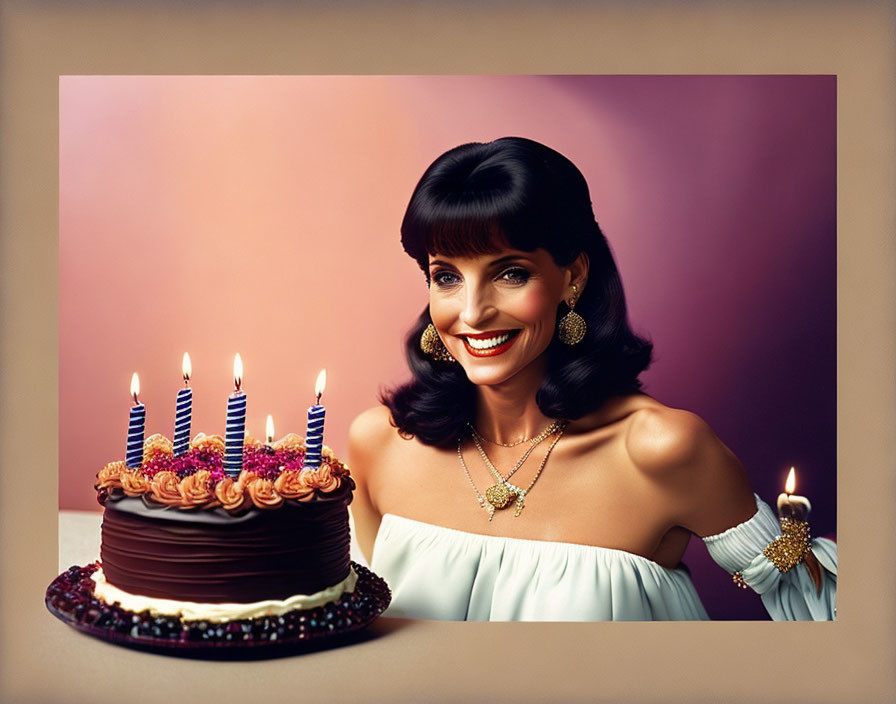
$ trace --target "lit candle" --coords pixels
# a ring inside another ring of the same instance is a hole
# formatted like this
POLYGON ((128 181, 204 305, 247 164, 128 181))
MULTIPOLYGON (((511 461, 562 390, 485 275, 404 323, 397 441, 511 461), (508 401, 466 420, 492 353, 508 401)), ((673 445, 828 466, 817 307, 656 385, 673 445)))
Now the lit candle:
POLYGON ((224 470, 230 477, 237 478, 242 468, 242 458, 245 435, 246 401, 246 394, 241 390, 242 372, 242 364, 240 355, 236 353, 234 363, 234 377, 235 391, 228 397, 225 440, 224 470))
POLYGON ((142 463, 145 420, 145 406, 138 401, 139 388, 139 377, 135 371, 132 377, 130 390, 135 404, 130 410, 126 454, 126 465, 130 468, 140 467, 142 463))
POLYGON ((811 509, 811 504, 807 498, 799 495, 794 495, 795 487, 795 468, 791 467, 786 480, 784 493, 779 494, 777 501, 777 505, 779 516, 801 521, 806 520, 811 509))
POLYGON ((189 354, 184 352, 182 367, 182 371, 185 387, 177 392, 176 403, 175 431, 174 435, 173 448, 175 456, 183 455, 188 450, 191 423, 193 391, 190 387, 191 365, 189 354))
POLYGON ((304 461, 304 467, 315 469, 321 465, 321 455, 323 443, 323 434, 325 415, 325 407, 319 403, 326 384, 326 370, 324 369, 318 375, 315 387, 316 400, 314 405, 308 408, 305 445, 306 449, 304 461))
POLYGON ((266 446, 271 447, 273 443, 274 439, 274 425, 272 415, 268 414, 266 422, 266 437, 265 442, 266 446))

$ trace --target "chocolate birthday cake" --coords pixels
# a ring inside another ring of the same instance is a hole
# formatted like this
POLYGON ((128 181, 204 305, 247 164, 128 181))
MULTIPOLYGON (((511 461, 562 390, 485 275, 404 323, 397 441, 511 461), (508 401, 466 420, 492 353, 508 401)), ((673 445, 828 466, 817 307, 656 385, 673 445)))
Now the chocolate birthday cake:
POLYGON ((175 456, 170 440, 157 434, 144 441, 142 464, 129 468, 123 460, 107 464, 96 476, 97 499, 104 507, 99 561, 86 567, 73 567, 55 580, 47 591, 47 605, 53 613, 81 630, 109 639, 163 646, 258 644, 303 640, 363 627, 384 610, 390 600, 387 586, 367 569, 351 562, 348 508, 355 485, 346 466, 325 447, 319 466, 304 467, 305 448, 301 437, 291 434, 267 446, 247 437, 243 447, 242 468, 237 477, 223 470, 225 443, 221 437, 199 434, 184 453, 175 456))

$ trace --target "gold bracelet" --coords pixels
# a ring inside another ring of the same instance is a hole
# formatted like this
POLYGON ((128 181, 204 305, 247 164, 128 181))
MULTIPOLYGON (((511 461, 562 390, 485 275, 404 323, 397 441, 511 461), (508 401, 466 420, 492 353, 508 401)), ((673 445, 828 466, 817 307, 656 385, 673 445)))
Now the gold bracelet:
POLYGON ((783 574, 787 572, 795 566, 803 561, 811 546, 808 521, 802 520, 796 520, 788 517, 780 518, 782 534, 766 547, 762 554, 783 574))

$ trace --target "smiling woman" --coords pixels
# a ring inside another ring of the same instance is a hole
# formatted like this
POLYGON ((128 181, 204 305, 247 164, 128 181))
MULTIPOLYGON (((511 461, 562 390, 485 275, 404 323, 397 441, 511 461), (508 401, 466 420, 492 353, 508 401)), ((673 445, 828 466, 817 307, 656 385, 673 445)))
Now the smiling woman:
POLYGON ((557 311, 566 289, 583 286, 587 270, 587 257, 581 254, 575 262, 575 269, 558 267, 545 249, 539 249, 531 254, 515 250, 503 250, 494 257, 437 258, 430 255, 430 315, 434 326, 449 351, 457 360, 469 356, 464 367, 469 381, 480 386, 493 386, 504 382, 522 370, 534 365, 532 372, 543 377, 543 355, 553 335, 557 311), (478 364, 472 364, 473 360, 484 360, 478 364))
POLYGON ((742 464, 701 419, 691 413, 666 406, 642 392, 638 376, 650 365, 652 345, 631 331, 619 275, 606 239, 594 219, 587 183, 573 163, 553 149, 524 138, 503 138, 490 143, 462 145, 442 155, 427 169, 413 193, 402 226, 402 244, 426 274, 430 300, 405 345, 413 380, 383 395, 383 405, 359 415, 350 430, 350 461, 358 486, 353 512, 359 541, 375 569, 394 589, 390 615, 461 620, 614 620, 703 619, 708 618, 681 559, 691 535, 703 537, 713 558, 735 576, 735 582, 756 588, 773 619, 832 619, 836 580, 836 545, 826 540, 808 541, 805 525, 779 524, 769 507, 752 492, 742 464))

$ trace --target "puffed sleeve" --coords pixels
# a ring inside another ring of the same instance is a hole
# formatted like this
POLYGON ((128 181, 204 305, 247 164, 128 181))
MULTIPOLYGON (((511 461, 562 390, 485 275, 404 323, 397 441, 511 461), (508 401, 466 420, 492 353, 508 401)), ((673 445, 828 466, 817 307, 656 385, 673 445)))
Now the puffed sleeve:
POLYGON ((755 494, 758 511, 748 520, 721 533, 702 538, 713 560, 731 574, 739 571, 745 583, 760 595, 766 609, 773 620, 833 620, 836 614, 837 546, 833 541, 822 538, 812 540, 811 548, 822 569, 822 581, 820 594, 805 565, 800 564, 782 574, 762 552, 767 546, 782 534, 780 526, 773 510, 755 494))

